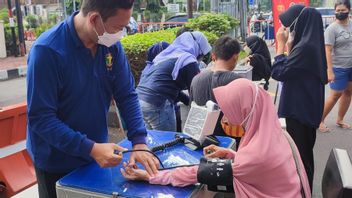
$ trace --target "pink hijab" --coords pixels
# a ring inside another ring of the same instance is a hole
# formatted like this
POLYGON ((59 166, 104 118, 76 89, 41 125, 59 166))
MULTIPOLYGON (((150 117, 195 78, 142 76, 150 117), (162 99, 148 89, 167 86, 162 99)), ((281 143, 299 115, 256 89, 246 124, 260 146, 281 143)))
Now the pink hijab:
MULTIPOLYGON (((275 108, 271 98, 269 94, 261 88, 259 88, 253 83, 246 79, 237 79, 225 86, 219 87, 214 89, 214 94, 219 105, 224 114, 228 119, 230 123, 235 125, 240 124, 246 119, 246 121, 241 125, 245 127, 245 133, 241 140, 241 142, 237 152, 234 152, 234 162, 233 166, 234 180, 234 188, 236 197, 259 197, 263 198, 272 197, 283 197, 292 198, 301 197, 301 185, 291 148, 281 128, 275 108), (252 115, 248 115, 252 110, 252 115), (252 109, 253 103, 255 107, 252 109)), ((306 174, 301 159, 299 163, 302 174, 302 182, 306 198, 310 198, 311 194, 306 174)))

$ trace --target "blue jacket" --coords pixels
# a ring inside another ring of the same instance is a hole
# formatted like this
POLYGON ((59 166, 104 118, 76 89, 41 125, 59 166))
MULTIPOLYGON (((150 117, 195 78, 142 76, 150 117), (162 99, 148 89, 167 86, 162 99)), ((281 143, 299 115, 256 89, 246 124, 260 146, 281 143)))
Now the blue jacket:
POLYGON ((92 161, 90 154, 94 142, 103 143, 108 142, 107 113, 113 96, 127 125, 128 133, 127 135, 132 144, 145 143, 146 131, 142 117, 137 95, 134 88, 134 80, 122 46, 118 43, 109 48, 99 45, 95 57, 92 56, 91 51, 84 46, 74 27, 73 20, 75 14, 41 35, 31 49, 28 60, 27 86, 28 118, 27 147, 36 167, 49 172, 68 172, 92 161))
POLYGON ((189 89, 193 78, 196 75, 200 72, 199 67, 197 62, 194 62, 187 65, 179 70, 179 74, 176 80, 173 80, 172 76, 172 72, 174 68, 175 63, 177 59, 172 59, 162 62, 157 65, 153 64, 147 71, 143 71, 140 81, 137 87, 137 91, 139 98, 144 101, 154 105, 159 106, 165 102, 166 99, 174 103, 184 96, 180 94, 182 90, 189 89))

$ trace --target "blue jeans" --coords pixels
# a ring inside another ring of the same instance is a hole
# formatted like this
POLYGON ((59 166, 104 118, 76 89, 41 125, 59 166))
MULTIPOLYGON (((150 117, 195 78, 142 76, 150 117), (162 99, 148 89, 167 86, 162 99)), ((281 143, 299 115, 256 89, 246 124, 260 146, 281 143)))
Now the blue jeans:
POLYGON ((147 129, 151 130, 170 131, 176 131, 176 119, 174 107, 174 104, 168 100, 167 100, 162 104, 159 106, 154 105, 149 103, 142 100, 139 100, 140 105, 142 109, 143 116, 147 129))

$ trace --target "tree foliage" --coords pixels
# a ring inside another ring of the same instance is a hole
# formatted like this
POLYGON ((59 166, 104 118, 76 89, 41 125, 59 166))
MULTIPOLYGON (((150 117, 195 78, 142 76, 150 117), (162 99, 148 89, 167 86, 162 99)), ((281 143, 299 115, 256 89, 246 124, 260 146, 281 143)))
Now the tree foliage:
POLYGON ((189 27, 195 30, 205 31, 213 33, 218 36, 221 36, 227 33, 232 29, 238 25, 239 25, 239 20, 236 19, 228 15, 222 14, 218 14, 208 13, 200 16, 194 19, 190 19, 188 24, 186 25, 189 27))

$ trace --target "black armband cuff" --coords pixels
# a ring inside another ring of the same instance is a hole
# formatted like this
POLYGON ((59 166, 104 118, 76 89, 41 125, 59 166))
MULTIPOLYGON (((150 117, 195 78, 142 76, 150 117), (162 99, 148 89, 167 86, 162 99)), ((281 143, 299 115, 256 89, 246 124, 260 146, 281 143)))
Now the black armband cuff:
POLYGON ((197 174, 197 179, 200 183, 209 185, 208 186, 208 190, 213 191, 230 192, 234 192, 233 187, 233 180, 232 161, 228 159, 217 159, 213 158, 211 159, 201 158, 197 174))

